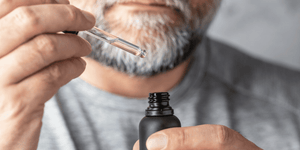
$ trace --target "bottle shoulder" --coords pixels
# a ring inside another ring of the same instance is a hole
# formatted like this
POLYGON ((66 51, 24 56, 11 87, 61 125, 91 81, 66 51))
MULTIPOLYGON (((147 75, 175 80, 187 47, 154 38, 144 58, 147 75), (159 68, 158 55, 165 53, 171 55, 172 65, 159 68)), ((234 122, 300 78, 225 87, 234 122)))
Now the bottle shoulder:
POLYGON ((146 116, 142 119, 179 119, 174 115, 168 115, 166 116, 146 116))
POLYGON ((152 125, 159 124, 176 124, 176 126, 180 125, 181 124, 179 120, 176 116, 172 115, 171 116, 167 116, 153 117, 145 117, 140 121, 140 125, 145 124, 149 125, 152 124, 152 125))

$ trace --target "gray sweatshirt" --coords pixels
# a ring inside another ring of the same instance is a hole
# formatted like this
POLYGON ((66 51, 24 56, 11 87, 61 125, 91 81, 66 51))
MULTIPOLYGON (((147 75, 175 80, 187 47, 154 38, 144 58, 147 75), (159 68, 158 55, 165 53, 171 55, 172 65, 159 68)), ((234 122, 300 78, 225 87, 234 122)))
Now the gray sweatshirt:
MULTIPOLYGON (((188 71, 183 80, 175 87, 169 91, 170 95, 170 103, 174 110, 175 114, 181 121, 182 127, 206 124, 217 124, 224 125, 239 132, 245 137, 260 147, 266 150, 300 150, 300 72, 295 71, 272 65, 244 54, 232 47, 213 40, 206 37, 197 47, 188 71)), ((124 97, 103 91, 87 83, 81 79, 78 78, 73 80, 59 90, 57 94, 46 103, 41 132, 38 146, 38 150, 131 150, 136 140, 138 140, 138 128, 139 122, 143 117, 148 104, 147 98, 141 99, 135 99, 124 97)))

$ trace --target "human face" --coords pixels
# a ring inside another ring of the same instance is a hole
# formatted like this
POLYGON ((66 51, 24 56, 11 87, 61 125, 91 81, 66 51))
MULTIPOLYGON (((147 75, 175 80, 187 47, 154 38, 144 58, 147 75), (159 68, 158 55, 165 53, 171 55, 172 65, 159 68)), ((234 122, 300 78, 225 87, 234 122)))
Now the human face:
POLYGON ((95 15, 97 19, 96 26, 104 30, 122 38, 139 46, 147 51, 147 58, 142 58, 136 57, 106 43, 104 43, 86 35, 80 34, 92 44, 93 52, 88 56, 104 65, 112 67, 119 71, 132 75, 143 76, 152 76, 162 72, 166 72, 180 64, 190 56, 193 50, 190 46, 192 39, 196 39, 202 36, 212 18, 219 3, 219 0, 91 0, 82 2, 82 8, 92 11, 95 15))

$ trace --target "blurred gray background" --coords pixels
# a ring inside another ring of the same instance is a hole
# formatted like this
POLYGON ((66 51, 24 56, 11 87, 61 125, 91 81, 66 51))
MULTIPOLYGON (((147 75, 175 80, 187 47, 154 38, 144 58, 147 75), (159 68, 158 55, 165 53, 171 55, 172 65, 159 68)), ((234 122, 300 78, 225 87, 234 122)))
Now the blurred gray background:
POLYGON ((257 58, 263 59, 272 63, 300 71, 300 0, 223 0, 220 9, 208 31, 208 35, 212 38, 224 42, 237 48, 248 54, 249 54, 257 58))

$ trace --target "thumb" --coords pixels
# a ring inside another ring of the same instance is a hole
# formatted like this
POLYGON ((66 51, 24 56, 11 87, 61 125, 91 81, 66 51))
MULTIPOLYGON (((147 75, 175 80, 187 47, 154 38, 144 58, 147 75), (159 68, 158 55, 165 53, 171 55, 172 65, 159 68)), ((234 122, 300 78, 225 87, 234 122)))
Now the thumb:
POLYGON ((216 131, 216 130, 215 126, 211 125, 202 125, 198 126, 185 127, 175 128, 171 128, 159 131, 151 135, 148 139, 146 143, 147 149, 150 150, 159 150, 163 149, 172 150, 182 150, 186 149, 190 150, 199 149, 220 149, 219 145, 218 136, 219 135, 221 135, 214 131, 216 131))
POLYGON ((175 128, 171 128, 159 131, 151 135, 148 139, 146 145, 148 150, 159 150, 163 149, 172 150, 182 150, 187 149, 191 150, 198 149, 212 149, 235 150, 241 150, 239 149, 248 150, 256 150, 260 149, 256 145, 249 141, 237 132, 231 129, 224 126, 218 125, 200 125, 198 126, 187 127, 175 128))
POLYGON ((139 140, 137 140, 134 145, 133 148, 133 150, 139 150, 139 140))

